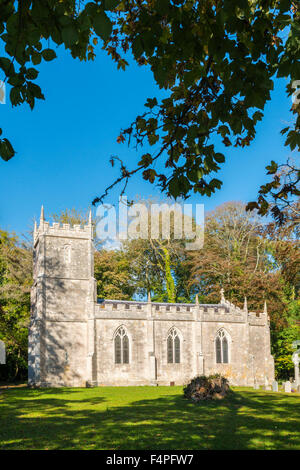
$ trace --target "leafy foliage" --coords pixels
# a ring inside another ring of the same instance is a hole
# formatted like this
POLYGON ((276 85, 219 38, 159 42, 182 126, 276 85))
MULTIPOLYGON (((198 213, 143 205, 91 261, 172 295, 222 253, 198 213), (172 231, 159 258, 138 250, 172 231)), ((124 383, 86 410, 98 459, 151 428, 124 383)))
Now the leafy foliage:
MULTIPOLYGON (((287 95, 294 93, 294 82, 299 79, 299 3, 288 0, 236 0, 233 5, 231 0, 96 0, 92 1, 74 0, 8 0, 0 4, 0 37, 4 51, 0 61, 0 68, 4 79, 11 87, 9 96, 12 105, 17 106, 27 102, 32 110, 37 99, 45 99, 42 90, 36 82, 39 72, 38 67, 42 62, 56 59, 56 48, 63 45, 73 57, 82 60, 94 60, 99 38, 103 47, 122 70, 127 66, 126 54, 130 49, 138 65, 150 67, 157 85, 166 90, 168 96, 160 101, 154 96, 147 99, 144 113, 138 116, 128 128, 121 131, 117 141, 131 143, 138 149, 146 143, 153 149, 151 153, 143 152, 135 169, 128 169, 125 163, 120 162, 120 175, 94 203, 103 199, 109 189, 124 180, 126 185, 131 175, 141 172, 144 179, 157 185, 171 197, 187 197, 191 192, 211 196, 223 183, 215 175, 225 160, 226 149, 231 146, 248 147, 255 137, 257 123, 263 118, 264 105, 269 100, 275 77, 288 77, 287 95), (154 162, 163 158, 165 170, 159 173, 154 162)), ((283 184, 279 191, 278 179, 261 188, 256 206, 262 215, 270 208, 265 195, 277 189, 276 198, 282 199, 295 194, 295 185, 299 179, 299 173, 294 184, 283 184)), ((292 150, 299 149, 299 105, 296 100, 292 107, 295 121, 281 132, 287 135, 285 143, 292 150)), ((0 157, 8 162, 16 153, 9 139, 0 137, 0 157)), ((280 215, 276 206, 272 213, 280 222, 280 215)), ((271 163, 272 173, 277 163, 271 163)), ((120 158, 112 158, 112 163, 120 158)))
POLYGON ((128 257, 121 251, 112 251, 103 250, 95 252, 95 272, 94 276, 97 281, 97 293, 100 298, 127 300, 131 299, 135 291, 135 287, 132 282, 130 270, 130 262, 128 257))
POLYGON ((26 377, 27 373, 27 344, 28 330, 30 311, 30 289, 32 281, 32 254, 30 248, 25 246, 20 246, 16 237, 0 230, 0 339, 4 341, 7 353, 7 364, 1 367, 1 371, 0 380, 7 379, 13 380, 26 377))
POLYGON ((288 222, 291 215, 290 211, 285 209, 292 208, 294 213, 293 216, 295 221, 300 222, 299 211, 300 202, 299 201, 300 191, 299 187, 300 179, 300 168, 294 163, 287 161, 287 163, 280 165, 276 164, 276 162, 272 160, 270 165, 265 168, 268 170, 268 175, 272 175, 273 180, 261 186, 259 192, 258 200, 256 201, 249 202, 247 206, 248 210, 258 209, 258 214, 265 215, 270 211, 278 225, 281 226, 288 222), (295 200, 299 203, 294 204, 295 200))
POLYGON ((300 300, 296 301, 292 301, 288 307, 287 325, 285 328, 273 331, 272 343, 272 347, 275 360, 275 369, 277 378, 283 380, 289 380, 290 377, 294 377, 294 365, 291 358, 294 351, 295 351, 292 347, 292 342, 300 339, 300 300))
MULTIPOLYGON (((35 82, 39 75, 38 67, 43 60, 47 62, 54 60, 57 56, 54 48, 63 44, 73 57, 82 60, 93 60, 95 56, 94 49, 98 42, 98 37, 103 41, 107 41, 112 31, 112 25, 109 15, 110 10, 117 6, 118 1, 97 1, 89 2, 78 0, 22 0, 18 2, 9 0, 1 3, 0 8, 0 37, 5 55, 0 58, 0 69, 3 75, 3 79, 11 86, 9 99, 13 107, 26 103, 33 109, 36 99, 45 99, 41 89, 35 82)), ((7 161, 15 155, 15 150, 9 141, 5 138, 0 140, 0 156, 7 161)))
MULTIPOLYGON (((123 130, 118 138, 118 142, 134 143, 136 149, 147 143, 154 151, 142 155, 137 167, 130 171, 122 161, 120 176, 107 189, 122 181, 126 184, 131 176, 142 170, 143 179, 156 184, 172 197, 187 197, 192 191, 201 195, 211 196, 223 183, 214 176, 226 159, 223 150, 230 146, 243 147, 250 145, 255 136, 257 123, 263 118, 263 110, 273 88, 275 77, 286 77, 290 80, 286 93, 292 94, 293 82, 299 78, 299 4, 284 0, 253 1, 239 0, 232 4, 232 0, 173 1, 163 0, 127 1, 123 0, 117 9, 122 12, 105 49, 113 55, 120 47, 125 53, 130 47, 138 64, 149 66, 158 85, 167 91, 167 97, 159 102, 157 98, 149 98, 145 104, 146 109, 128 128, 123 130), (158 172, 155 166, 156 161, 163 158, 165 168, 164 172, 158 172)), ((299 104, 294 104, 292 110, 295 115, 295 123, 284 130, 287 134, 286 143, 293 150, 300 147, 299 127, 299 104)), ((261 196, 256 204, 262 214, 266 214, 266 204, 261 196)), ((281 190, 281 198, 293 193, 291 187, 285 184, 281 190)), ((106 193, 95 199, 94 203, 101 202, 106 193)))

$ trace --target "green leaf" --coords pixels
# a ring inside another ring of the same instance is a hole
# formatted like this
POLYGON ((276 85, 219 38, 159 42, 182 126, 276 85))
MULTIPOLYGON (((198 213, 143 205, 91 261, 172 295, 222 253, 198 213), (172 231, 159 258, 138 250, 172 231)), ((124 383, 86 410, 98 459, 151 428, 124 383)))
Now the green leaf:
POLYGON ((22 97, 20 92, 20 88, 18 87, 12 87, 10 91, 10 100, 12 104, 12 106, 16 106, 20 104, 24 101, 22 97))
POLYGON ((270 174, 274 174, 276 173, 278 169, 278 165, 275 161, 271 161, 271 164, 267 166, 266 167, 267 171, 268 169, 268 173, 266 174, 272 175, 270 174))
POLYGON ((148 98, 146 104, 145 102, 145 106, 150 108, 151 109, 157 105, 158 103, 156 98, 150 99, 152 98, 148 98))
POLYGON ((282 136, 283 135, 289 130, 289 127, 287 127, 283 128, 280 132, 282 136))
POLYGON ((257 202, 255 201, 251 201, 253 202, 249 202, 246 207, 246 211, 251 211, 255 209, 259 209, 259 206, 257 202))
POLYGON ((262 120, 263 114, 263 113, 259 111, 255 111, 252 117, 252 119, 256 122, 262 120))
POLYGON ((14 68, 10 59, 4 57, 0 57, 0 68, 6 73, 4 74, 8 74, 9 71, 13 71, 14 73, 14 68))
POLYGON ((191 187, 188 178, 182 175, 179 177, 174 177, 170 180, 169 185, 169 189, 170 195, 176 198, 180 195, 186 195, 191 187))
POLYGON ((154 134, 149 134, 148 136, 148 140, 150 145, 153 145, 158 142, 159 138, 159 136, 154 134))
POLYGON ((214 178, 209 182, 211 183, 209 183, 212 188, 215 188, 220 189, 222 185, 222 182, 218 179, 214 178))
POLYGON ((145 167, 150 165, 153 161, 153 160, 152 156, 148 153, 147 153, 143 155, 139 163, 137 164, 140 166, 145 166, 145 167))
POLYGON ((121 0, 104 0, 104 9, 107 10, 114 10, 121 2, 121 0))
POLYGON ((74 25, 72 24, 67 26, 62 29, 62 38, 64 43, 67 48, 70 47, 78 42, 79 36, 77 31, 74 25))
POLYGON ((156 171, 153 169, 148 169, 143 172, 143 178, 151 183, 153 183, 155 180, 156 175, 156 171))
POLYGON ((110 20, 104 11, 101 11, 94 16, 93 21, 93 26, 96 33, 99 36, 105 41, 108 40, 111 34, 112 30, 112 24, 110 20))
POLYGON ((225 134, 230 134, 230 130, 229 130, 228 126, 224 125, 223 125, 219 126, 217 133, 218 132, 223 138, 227 135, 225 134))
POLYGON ((35 69, 33 68, 29 68, 26 72, 26 78, 32 80, 33 80, 37 78, 39 72, 35 69))
POLYGON ((300 136, 298 132, 294 131, 290 131, 288 134, 284 145, 286 146, 290 146, 291 150, 294 150, 296 147, 297 145, 299 148, 300 144, 300 136))
POLYGON ((44 49, 42 52, 42 56, 45 61, 50 61, 57 57, 55 51, 52 49, 44 49))
POLYGON ((40 64, 42 56, 43 55, 37 52, 33 52, 31 56, 31 60, 34 65, 36 65, 40 64))
POLYGON ((217 153, 214 155, 214 159, 219 163, 224 163, 225 161, 225 156, 221 153, 217 153))
POLYGON ((158 68, 154 69, 154 75, 155 79, 161 88, 164 87, 165 87, 169 72, 166 68, 160 67, 156 67, 158 68))
POLYGON ((15 152, 11 144, 8 139, 5 138, 0 141, 0 155, 3 160, 6 161, 10 160, 15 154, 15 152))
POLYGON ((40 87, 34 83, 30 82, 28 84, 28 88, 30 92, 35 98, 42 99, 44 100, 45 98, 42 92, 40 87))
POLYGON ((174 197, 176 199, 179 195, 180 193, 179 182, 177 177, 174 177, 170 180, 169 185, 169 191, 170 195, 174 197))
POLYGON ((143 54, 144 50, 141 40, 139 36, 137 36, 133 42, 132 45, 132 51, 136 59, 140 57, 143 54))
POLYGON ((15 74, 9 77, 11 78, 8 79, 8 83, 13 86, 19 86, 23 85, 24 81, 25 81, 24 77, 20 74, 15 74))

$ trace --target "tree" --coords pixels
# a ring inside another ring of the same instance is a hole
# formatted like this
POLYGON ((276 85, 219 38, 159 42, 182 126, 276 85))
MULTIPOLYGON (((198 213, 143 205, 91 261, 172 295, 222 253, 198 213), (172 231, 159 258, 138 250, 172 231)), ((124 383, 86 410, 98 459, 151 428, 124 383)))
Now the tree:
POLYGON ((272 330, 272 350, 275 360, 276 379, 287 380, 291 377, 289 376, 294 376, 294 365, 292 361, 292 355, 294 351, 292 347, 292 343, 300 338, 300 300, 291 302, 288 307, 287 314, 287 324, 284 328, 272 330))
POLYGON ((219 290, 223 286, 227 298, 242 308, 245 295, 248 299, 248 310, 261 311, 266 300, 271 323, 272 352, 275 358, 276 376, 280 379, 287 379, 292 374, 293 364, 291 360, 292 348, 292 341, 300 338, 299 269, 299 230, 294 221, 296 206, 285 210, 286 225, 279 227, 274 223, 268 223, 258 214, 246 212, 245 207, 242 203, 231 202, 220 206, 209 214, 206 221, 205 241, 204 249, 198 252, 191 253, 187 262, 190 267, 190 277, 189 282, 198 289, 200 296, 208 301, 219 302, 219 290))
POLYGON ((258 209, 258 213, 261 215, 265 215, 270 211, 278 225, 281 226, 290 221, 291 217, 299 225, 300 220, 299 197, 300 193, 299 189, 300 175, 300 168, 298 168, 296 164, 288 160, 285 164, 278 165, 273 159, 267 168, 268 172, 267 174, 273 177, 272 181, 261 186, 259 192, 258 201, 249 202, 247 206, 248 210, 258 209))
POLYGON ((131 300, 136 288, 132 282, 130 260, 123 251, 119 250, 114 251, 112 250, 108 251, 103 249, 95 252, 94 273, 95 278, 97 281, 97 293, 99 297, 103 298, 123 300, 131 300))
MULTIPOLYGON (((180 205, 173 205, 166 203, 159 203, 152 200, 139 200, 147 209, 148 219, 143 223, 148 223, 147 238, 130 239, 124 242, 123 245, 128 257, 131 261, 132 279, 133 284, 137 287, 139 293, 144 296, 151 291, 153 300, 167 302, 176 302, 183 293, 187 294, 188 290, 183 288, 182 278, 184 273, 184 267, 179 268, 179 261, 184 259, 186 255, 184 248, 185 241, 183 232, 182 231, 183 238, 177 239, 175 235, 175 223, 183 224, 183 215, 180 205)), ((189 295, 184 295, 186 301, 189 295)))
MULTIPOLYGON (((232 0, 205 0, 201 1, 185 0, 161 0, 143 1, 122 1, 118 8, 122 11, 106 47, 107 51, 114 54, 120 44, 124 51, 131 48, 137 63, 150 67, 159 86, 168 91, 168 96, 159 102, 156 98, 149 98, 145 105, 146 109, 128 128, 123 130, 117 140, 121 142, 133 143, 136 148, 142 147, 146 142, 153 147, 153 153, 143 153, 136 168, 129 170, 124 162, 120 164, 121 174, 94 203, 101 201, 111 187, 123 181, 126 185, 131 176, 142 170, 144 180, 158 184, 161 190, 174 197, 187 197, 191 191, 209 196, 222 186, 222 182, 213 176, 225 159, 225 155, 219 150, 230 146, 243 147, 250 145, 255 136, 257 122, 263 118, 263 110, 273 88, 275 77, 288 77, 287 94, 291 94, 299 77, 299 4, 284 0, 256 1, 239 0, 232 4, 232 0), (158 159, 164 159, 165 171, 157 172, 155 165, 158 159)), ((299 148, 300 141, 299 128, 300 123, 299 106, 296 99, 292 108, 295 118, 293 124, 282 131, 287 134, 286 143, 293 150, 299 148)), ((281 197, 300 193, 295 186, 284 185, 281 191, 281 197)), ((262 214, 266 213, 270 203, 260 197, 256 204, 262 214)), ((120 159, 112 157, 112 164, 120 159)))
MULTIPOLYGON (((140 161, 134 169, 128 169, 126 163, 120 162, 121 174, 94 203, 102 200, 109 188, 122 181, 126 184, 131 176, 141 171, 145 180, 159 184, 161 190, 174 197, 187 197, 192 191, 209 196, 222 186, 222 181, 212 176, 226 159, 222 149, 232 146, 247 147, 255 137, 257 122, 263 118, 263 109, 270 96, 276 77, 288 77, 287 93, 291 96, 299 76, 299 3, 288 0, 236 0, 233 7, 232 0, 120 0, 79 1, 73 0, 21 0, 17 2, 7 0, 0 5, 0 36, 6 53, 0 60, 0 66, 5 80, 11 85, 10 100, 14 107, 25 102, 33 109, 36 99, 44 99, 42 91, 35 82, 41 60, 50 61, 57 57, 52 45, 64 45, 74 58, 91 61, 95 56, 95 48, 100 37, 104 48, 121 69, 127 66, 125 55, 130 49, 138 64, 150 67, 158 86, 167 90, 167 97, 159 102, 157 98, 148 98, 145 111, 127 128, 120 132, 118 142, 132 142, 138 148, 146 142, 154 149, 152 153, 141 152, 140 161), (165 171, 158 173, 154 165, 158 159, 164 159, 165 171)), ((297 98, 293 103, 294 123, 282 131, 286 134, 286 143, 292 150, 299 149, 299 106, 297 98)), ((0 155, 5 160, 12 158, 15 152, 9 140, 3 137, 0 141, 0 155)), ((259 198, 257 204, 262 214, 270 206, 266 198, 259 198)), ((283 197, 293 193, 287 184, 281 190, 283 197)), ((117 156, 111 162, 120 161, 117 156)))
MULTIPOLYGON (((89 2, 72 0, 20 0, 16 2, 12 0, 1 1, 0 10, 0 36, 5 54, 0 60, 0 69, 4 75, 4 79, 11 87, 9 98, 13 107, 27 102, 32 110, 36 99, 45 99, 41 89, 35 82, 39 73, 37 67, 42 61, 50 61, 57 58, 53 46, 63 44, 73 57, 82 60, 91 60, 95 57, 94 48, 98 42, 98 36, 104 41, 108 40, 112 30, 112 24, 107 14, 112 9, 118 4, 119 0, 110 0, 89 2)), ((0 143, 0 156, 7 161, 15 155, 15 151, 8 138, 1 138, 0 143)), ((120 59, 119 65, 124 67, 125 63, 120 59)))
POLYGON ((31 248, 19 243, 17 237, 4 231, 0 230, 0 339, 5 342, 7 354, 7 364, 3 366, 1 379, 8 379, 13 380, 26 377, 27 371, 27 342, 30 311, 30 289, 32 282, 32 252, 31 248))
POLYGON ((56 214, 52 214, 51 217, 52 218, 54 222, 73 225, 76 224, 84 225, 88 223, 89 219, 89 210, 87 209, 82 210, 78 210, 75 208, 70 209, 66 209, 61 211, 60 213, 56 214))
POLYGON ((293 300, 299 296, 300 288, 300 273, 299 269, 300 261, 300 239, 299 223, 300 203, 296 202, 284 210, 285 225, 279 227, 273 223, 268 224, 266 231, 266 235, 270 240, 270 246, 272 255, 276 264, 277 269, 280 269, 281 275, 290 293, 291 300, 293 300))
POLYGON ((273 251, 272 241, 266 235, 266 223, 258 214, 246 212, 244 203, 231 202, 220 206, 209 214, 206 220, 204 249, 190 254, 190 284, 197 287, 199 294, 206 297, 206 301, 219 302, 219 289, 224 288, 226 297, 234 303, 242 307, 245 295, 248 300, 248 310, 263 311, 264 301, 268 301, 268 312, 271 317, 272 327, 278 327, 285 324, 284 314, 286 307, 285 285, 280 267, 272 255, 273 251))

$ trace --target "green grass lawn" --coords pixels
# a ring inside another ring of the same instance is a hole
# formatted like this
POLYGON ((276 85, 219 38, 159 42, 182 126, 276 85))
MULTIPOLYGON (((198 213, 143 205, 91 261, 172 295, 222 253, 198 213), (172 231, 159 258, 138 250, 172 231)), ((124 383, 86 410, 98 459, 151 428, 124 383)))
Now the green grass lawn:
POLYGON ((192 404, 182 397, 182 387, 100 387, 91 389, 38 389, 16 388, 0 391, 0 449, 107 449, 112 450, 127 449, 178 449, 300 449, 300 395, 266 392, 236 387, 232 396, 224 400, 192 404))

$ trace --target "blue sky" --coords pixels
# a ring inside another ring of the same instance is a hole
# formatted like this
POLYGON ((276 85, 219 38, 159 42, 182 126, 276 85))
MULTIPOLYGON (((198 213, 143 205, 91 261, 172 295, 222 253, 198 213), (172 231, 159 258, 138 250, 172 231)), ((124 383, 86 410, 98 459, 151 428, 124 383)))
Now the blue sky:
MULTIPOLYGON (((115 142, 121 128, 126 128, 137 115, 143 112, 143 105, 148 97, 160 96, 161 92, 155 84, 150 71, 131 62, 126 71, 119 70, 100 48, 95 62, 82 62, 72 59, 60 48, 57 60, 39 65, 40 74, 37 81, 45 94, 46 100, 38 102, 32 112, 27 105, 12 109, 11 104, 0 105, 1 121, 4 136, 11 140, 17 152, 16 156, 8 162, 0 161, 0 228, 23 234, 30 230, 34 219, 39 217, 41 204, 44 204, 46 216, 68 208, 87 208, 95 196, 101 195, 104 190, 118 175, 118 168, 111 168, 109 157, 116 154, 127 161, 129 166, 134 167, 141 154, 115 142)), ((255 199, 259 187, 266 179, 264 168, 273 159, 282 163, 290 154, 289 149, 283 145, 284 140, 279 131, 292 120, 290 99, 286 97, 284 80, 278 80, 272 95, 272 100, 267 104, 263 121, 259 123, 257 137, 249 148, 243 149, 225 148, 226 161, 217 177, 223 181, 223 188, 210 198, 192 196, 189 202, 204 203, 207 211, 226 201, 233 200, 247 201, 255 199)), ((137 176, 129 184, 126 194, 130 199, 137 195, 159 197, 159 190, 137 176)), ((116 203, 120 191, 119 187, 111 192, 107 202, 116 203)))

